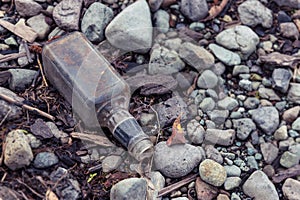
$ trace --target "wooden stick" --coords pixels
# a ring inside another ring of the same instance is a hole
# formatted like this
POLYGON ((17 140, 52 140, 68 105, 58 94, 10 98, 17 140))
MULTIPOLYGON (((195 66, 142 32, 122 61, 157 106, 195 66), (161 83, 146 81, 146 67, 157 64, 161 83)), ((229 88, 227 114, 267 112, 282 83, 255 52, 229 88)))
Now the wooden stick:
POLYGON ((23 108, 28 110, 31 111, 35 112, 42 116, 47 118, 53 121, 56 120, 54 119, 56 118, 51 115, 45 112, 38 109, 25 104, 21 102, 19 102, 8 96, 3 94, 0 94, 0 98, 1 98, 6 101, 10 103, 12 103, 23 108))
POLYGON ((81 133, 77 132, 73 132, 72 134, 71 132, 71 137, 84 140, 93 143, 103 146, 108 147, 113 147, 115 146, 112 142, 111 143, 109 139, 103 136, 92 134, 81 133))
POLYGON ((43 199, 44 197, 44 196, 35 191, 35 190, 25 183, 18 179, 16 179, 18 183, 19 183, 23 185, 33 193, 37 196, 43 199))
POLYGON ((48 84, 45 77, 43 70, 42 65, 38 56, 37 59, 38 64, 42 77, 42 79, 46 87, 48 87, 48 84))
POLYGON ((162 189, 158 192, 158 196, 156 197, 160 197, 169 193, 189 183, 197 179, 198 174, 194 174, 190 176, 189 176, 186 178, 180 181, 166 187, 162 189))
POLYGON ((3 62, 4 62, 16 59, 22 57, 26 56, 26 52, 23 52, 19 53, 14 53, 5 55, 1 55, 0 53, 0 63, 3 62))

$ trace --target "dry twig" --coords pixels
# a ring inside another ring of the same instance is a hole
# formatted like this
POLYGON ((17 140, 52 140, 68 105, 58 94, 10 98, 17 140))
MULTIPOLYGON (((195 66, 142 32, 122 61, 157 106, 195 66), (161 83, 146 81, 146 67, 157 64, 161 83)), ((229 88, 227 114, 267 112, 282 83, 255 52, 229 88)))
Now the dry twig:
POLYGON ((6 62, 12 60, 22 57, 26 56, 26 52, 23 52, 19 53, 14 53, 5 55, 1 55, 0 53, 0 63, 2 62, 6 62))
POLYGON ((211 7, 209 11, 209 16, 202 20, 199 20, 204 22, 212 19, 213 19, 219 15, 225 7, 227 4, 229 0, 221 0, 223 1, 219 4, 221 5, 216 5, 218 2, 219 1, 214 1, 215 5, 211 7))
POLYGON ((37 196, 42 199, 45 197, 34 190, 34 189, 29 186, 25 183, 18 179, 16 179, 18 183, 22 184, 23 185, 33 193, 37 196))
POLYGON ((44 83, 47 88, 48 86, 48 84, 45 77, 43 70, 42 65, 38 56, 37 59, 38 64, 42 77, 43 83, 44 83))

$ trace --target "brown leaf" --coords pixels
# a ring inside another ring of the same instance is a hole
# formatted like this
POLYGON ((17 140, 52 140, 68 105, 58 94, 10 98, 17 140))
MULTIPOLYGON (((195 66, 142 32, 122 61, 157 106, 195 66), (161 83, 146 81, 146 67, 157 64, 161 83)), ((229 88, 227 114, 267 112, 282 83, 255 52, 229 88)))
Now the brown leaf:
MULTIPOLYGON (((227 4, 228 2, 228 0, 221 0, 223 1, 219 4, 221 5, 215 5, 210 8, 209 12, 209 16, 202 20, 200 21, 207 21, 212 19, 219 15, 227 4)), ((218 0, 215 0, 214 2, 215 4, 218 3, 218 0)))
POLYGON ((46 200, 59 200, 55 193, 53 192, 49 189, 48 189, 46 193, 46 200))
POLYGON ((186 140, 184 136, 184 132, 181 126, 180 121, 181 113, 176 119, 173 124, 172 129, 172 134, 168 139, 166 143, 169 146, 176 144, 185 144, 186 142, 186 140))

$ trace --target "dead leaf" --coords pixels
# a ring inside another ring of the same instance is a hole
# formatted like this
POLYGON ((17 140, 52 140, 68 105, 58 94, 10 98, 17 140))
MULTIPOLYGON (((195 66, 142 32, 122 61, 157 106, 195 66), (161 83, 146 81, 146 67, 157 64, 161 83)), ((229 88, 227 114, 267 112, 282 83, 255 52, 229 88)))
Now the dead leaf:
POLYGON ((185 144, 186 142, 186 140, 184 136, 184 132, 181 126, 180 122, 181 114, 176 118, 176 119, 173 124, 172 129, 172 134, 168 139, 166 143, 169 146, 176 144, 185 144))
POLYGON ((48 189, 46 193, 46 200, 59 200, 55 193, 53 192, 49 189, 48 189))
POLYGON ((214 3, 215 5, 210 8, 209 12, 209 16, 202 20, 199 20, 203 22, 213 19, 220 14, 227 4, 229 0, 221 0, 223 1, 219 4, 221 5, 216 5, 217 2, 218 4, 218 0, 215 0, 214 3))

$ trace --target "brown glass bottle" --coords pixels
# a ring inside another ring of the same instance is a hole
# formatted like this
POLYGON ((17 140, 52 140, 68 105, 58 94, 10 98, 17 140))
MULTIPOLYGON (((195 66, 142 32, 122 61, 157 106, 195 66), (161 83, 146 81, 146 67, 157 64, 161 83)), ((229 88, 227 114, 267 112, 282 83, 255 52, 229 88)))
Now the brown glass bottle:
POLYGON ((115 138, 138 160, 142 160, 151 156, 153 151, 153 145, 146 134, 143 131, 133 116, 128 111, 130 96, 130 89, 128 85, 109 63, 93 46, 81 32, 73 32, 49 43, 44 46, 42 54, 45 73, 47 78, 57 89, 72 106, 74 110, 86 126, 93 127, 96 123, 109 128, 115 138))

